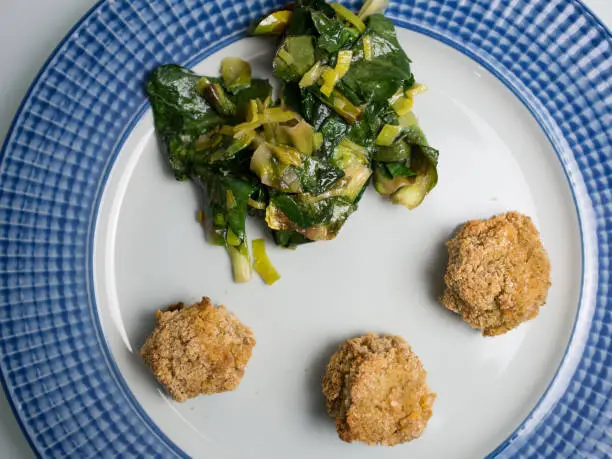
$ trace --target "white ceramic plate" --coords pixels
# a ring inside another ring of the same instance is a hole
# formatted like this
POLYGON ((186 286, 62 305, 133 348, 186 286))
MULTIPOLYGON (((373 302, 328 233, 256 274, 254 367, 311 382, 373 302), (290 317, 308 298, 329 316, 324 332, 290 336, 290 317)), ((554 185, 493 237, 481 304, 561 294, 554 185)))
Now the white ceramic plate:
MULTIPOLYGON (((554 152, 535 120, 513 94, 486 70, 457 51, 426 36, 400 28, 400 42, 413 61, 415 73, 431 90, 417 99, 415 111, 431 143, 440 149, 439 184, 420 208, 412 212, 389 203, 370 190, 337 239, 287 251, 268 244, 270 256, 283 278, 270 288, 256 277, 246 285, 233 283, 226 251, 207 244, 195 217, 200 205, 194 185, 175 181, 158 144, 150 111, 141 119, 122 149, 105 190, 96 232, 94 281, 104 330, 117 363, 131 390, 155 423, 188 454, 197 457, 335 458, 339 456, 358 458, 440 458, 453 451, 452 457, 471 458, 484 456, 507 438, 536 405, 558 368, 572 330, 580 292, 581 247, 578 220, 567 180, 554 152), (552 285, 547 304, 537 319, 501 337, 485 338, 439 304, 446 257, 445 242, 461 222, 484 217, 515 209, 535 218, 552 263, 552 285), (370 331, 404 336, 424 362, 430 386, 438 395, 431 421, 421 439, 392 449, 345 444, 337 438, 333 421, 326 414, 319 381, 330 356, 343 340, 370 331), (154 324, 154 309, 179 301, 192 302, 205 295, 227 306, 255 331, 257 346, 238 391, 174 404, 159 388, 137 353, 154 324)), ((194 68, 200 74, 215 75, 224 56, 237 56, 252 62, 256 76, 269 78, 273 43, 262 39, 243 39, 210 56, 194 68)), ((252 224, 248 233, 253 239, 262 233, 252 224)))

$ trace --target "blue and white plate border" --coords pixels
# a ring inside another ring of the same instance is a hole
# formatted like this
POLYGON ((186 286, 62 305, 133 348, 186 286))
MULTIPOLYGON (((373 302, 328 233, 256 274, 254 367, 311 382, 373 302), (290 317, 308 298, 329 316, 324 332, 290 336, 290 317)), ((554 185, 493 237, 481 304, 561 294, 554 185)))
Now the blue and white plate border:
MULTIPOLYGON (((93 292, 93 238, 98 207, 108 174, 124 141, 147 107, 142 85, 147 72, 159 64, 172 61, 189 66, 240 37, 249 20, 284 2, 278 0, 242 2, 238 0, 102 0, 77 24, 52 54, 26 95, 3 146, 0 165, 0 375, 12 407, 33 449, 42 457, 112 457, 123 456, 166 457, 185 456, 151 421, 132 395, 116 367, 101 330, 93 292)), ((579 210, 583 247, 583 272, 592 274, 583 280, 581 303, 569 348, 553 382, 528 418, 491 456, 604 457, 612 455, 612 309, 609 302, 612 207, 612 35, 579 0, 519 0, 514 2, 406 0, 392 3, 387 13, 397 24, 434 37, 463 52, 490 70, 524 102, 549 138, 563 164, 579 210)))

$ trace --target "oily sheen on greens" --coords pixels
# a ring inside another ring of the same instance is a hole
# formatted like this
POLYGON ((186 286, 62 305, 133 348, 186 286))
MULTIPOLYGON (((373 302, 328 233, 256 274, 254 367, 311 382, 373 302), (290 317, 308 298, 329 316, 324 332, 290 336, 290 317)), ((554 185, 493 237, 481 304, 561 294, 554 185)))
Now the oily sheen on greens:
POLYGON ((282 82, 282 89, 275 98, 269 81, 253 78, 248 63, 235 58, 225 59, 222 65, 222 77, 202 76, 174 64, 160 66, 151 73, 146 89, 153 109, 156 129, 176 179, 195 182, 205 195, 205 221, 211 242, 226 247, 231 258, 235 281, 247 281, 252 273, 245 226, 247 214, 264 220, 278 246, 292 247, 309 242, 334 238, 357 205, 370 179, 379 193, 411 209, 419 205, 436 183, 438 151, 429 146, 411 110, 414 96, 424 89, 415 82, 409 59, 399 44, 392 22, 381 14, 368 1, 367 12, 360 17, 340 6, 319 0, 299 0, 285 9, 273 12, 251 25, 250 34, 279 36, 272 64, 273 75, 282 82))

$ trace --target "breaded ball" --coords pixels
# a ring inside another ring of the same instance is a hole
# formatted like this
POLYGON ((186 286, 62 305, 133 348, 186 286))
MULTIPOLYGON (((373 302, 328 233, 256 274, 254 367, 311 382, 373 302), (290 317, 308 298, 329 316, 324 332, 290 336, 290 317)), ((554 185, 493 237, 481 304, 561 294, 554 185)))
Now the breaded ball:
POLYGON ((167 390, 176 401, 182 401, 200 394, 211 394, 234 390, 238 387, 250 358, 255 341, 252 331, 241 322, 223 306, 215 307, 208 298, 204 297, 200 302, 186 307, 181 303, 156 312, 156 326, 141 349, 141 355, 157 379, 167 390))
POLYGON ((416 439, 422 434, 432 413, 432 407, 435 397, 426 384, 426 373, 421 362, 404 339, 397 336, 380 336, 373 334, 366 335, 346 341, 330 359, 326 374, 323 378, 323 392, 325 396, 329 415, 335 419, 338 434, 341 439, 347 442, 359 441, 369 444, 395 445, 416 439))
POLYGON ((482 330, 482 335, 489 336, 502 334, 537 316, 540 306, 544 305, 550 285, 550 262, 537 230, 529 217, 516 212, 510 212, 484 221, 476 220, 465 223, 454 237, 447 242, 449 261, 445 276, 446 289, 441 299, 445 307, 459 314, 471 326, 482 330))

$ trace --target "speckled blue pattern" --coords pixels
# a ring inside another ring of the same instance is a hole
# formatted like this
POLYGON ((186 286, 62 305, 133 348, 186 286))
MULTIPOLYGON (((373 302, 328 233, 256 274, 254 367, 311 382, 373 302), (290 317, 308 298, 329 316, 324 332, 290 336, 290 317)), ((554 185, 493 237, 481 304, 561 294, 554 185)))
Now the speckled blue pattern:
MULTIPOLYGON (((67 37, 44 68, 26 98, 3 148, 0 162, 0 368, 3 381, 19 420, 35 450, 43 457, 172 457, 184 454, 156 428, 134 399, 115 367, 99 327, 92 283, 92 241, 97 207, 110 168, 126 136, 146 107, 143 83, 146 73, 161 63, 192 64, 244 31, 249 21, 283 1, 197 0, 109 0, 99 3, 67 37)), ((598 242, 598 278, 597 303, 580 363, 563 397, 539 424, 519 430, 493 453, 505 457, 612 457, 612 308, 609 303, 610 270, 609 238, 612 233, 612 35, 576 0, 444 0, 406 0, 393 2, 388 12, 396 23, 436 37, 473 57, 503 80, 528 106, 551 140, 573 184, 583 181, 594 207, 598 242)))

